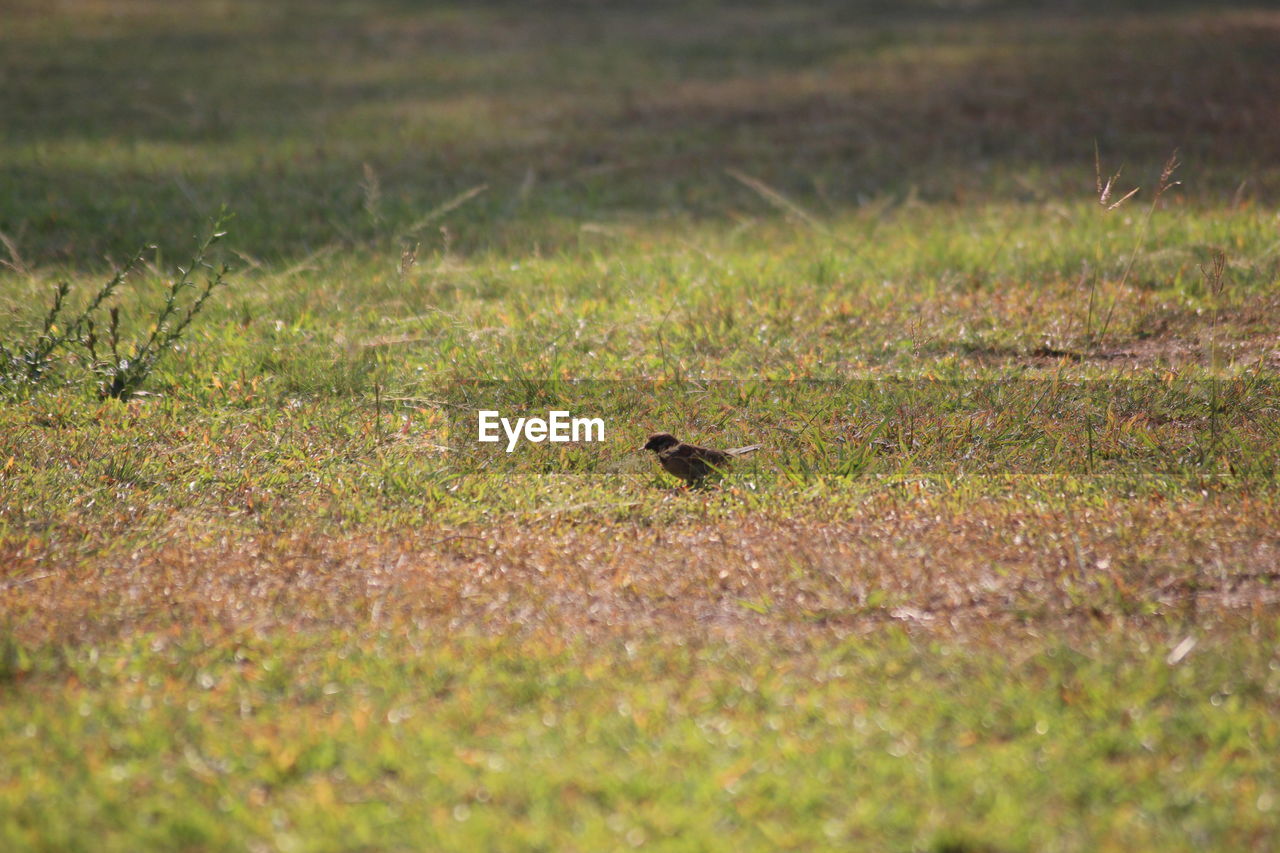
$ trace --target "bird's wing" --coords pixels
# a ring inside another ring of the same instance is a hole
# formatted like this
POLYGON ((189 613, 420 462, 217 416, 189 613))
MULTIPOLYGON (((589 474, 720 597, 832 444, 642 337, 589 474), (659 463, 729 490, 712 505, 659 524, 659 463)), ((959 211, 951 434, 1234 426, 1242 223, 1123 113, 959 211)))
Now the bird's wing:
POLYGON ((725 451, 726 454, 732 457, 744 455, 759 450, 762 446, 758 444, 748 446, 730 449, 725 451))

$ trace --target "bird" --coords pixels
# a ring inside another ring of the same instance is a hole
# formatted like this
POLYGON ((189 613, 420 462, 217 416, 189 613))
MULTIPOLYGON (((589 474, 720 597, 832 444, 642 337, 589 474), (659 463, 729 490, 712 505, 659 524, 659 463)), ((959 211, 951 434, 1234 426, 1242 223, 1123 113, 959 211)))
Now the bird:
POLYGON ((670 433, 661 432, 650 435, 642 449, 654 451, 659 462, 666 471, 690 484, 697 485, 711 474, 723 472, 732 460, 760 449, 761 445, 751 445, 743 447, 721 450, 683 443, 670 433))

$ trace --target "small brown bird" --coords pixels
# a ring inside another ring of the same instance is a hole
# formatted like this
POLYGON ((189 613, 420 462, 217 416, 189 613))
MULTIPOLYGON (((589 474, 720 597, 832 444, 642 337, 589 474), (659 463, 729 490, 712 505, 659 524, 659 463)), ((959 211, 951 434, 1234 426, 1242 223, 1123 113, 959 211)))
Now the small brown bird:
POLYGON ((698 484, 711 474, 723 472, 732 460, 760 449, 760 444, 724 450, 714 449, 683 443, 668 433, 655 433, 649 437, 643 449, 654 451, 662 467, 669 473, 691 484, 698 484))

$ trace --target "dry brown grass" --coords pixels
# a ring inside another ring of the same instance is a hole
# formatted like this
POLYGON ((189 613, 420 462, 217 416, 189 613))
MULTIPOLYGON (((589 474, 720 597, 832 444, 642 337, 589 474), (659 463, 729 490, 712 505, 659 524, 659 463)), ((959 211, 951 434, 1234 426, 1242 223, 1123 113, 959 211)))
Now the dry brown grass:
POLYGON ((958 506, 946 497, 872 497, 847 517, 816 520, 758 515, 668 524, 558 520, 463 530, 414 530, 385 536, 267 535, 174 538, 155 548, 95 556, 68 570, 15 549, 1 558, 10 566, 0 598, 17 635, 32 641, 88 641, 172 626, 288 630, 334 627, 351 631, 423 629, 504 634, 532 631, 568 638, 618 633, 804 641, 870 632, 894 619, 916 630, 978 637, 1011 629, 1070 633, 1097 620, 1111 624, 1151 617, 1211 621, 1229 613, 1280 613, 1280 509, 1272 502, 1243 496, 1166 500, 1157 496, 1098 506, 1069 501, 1056 507, 988 498, 958 506))

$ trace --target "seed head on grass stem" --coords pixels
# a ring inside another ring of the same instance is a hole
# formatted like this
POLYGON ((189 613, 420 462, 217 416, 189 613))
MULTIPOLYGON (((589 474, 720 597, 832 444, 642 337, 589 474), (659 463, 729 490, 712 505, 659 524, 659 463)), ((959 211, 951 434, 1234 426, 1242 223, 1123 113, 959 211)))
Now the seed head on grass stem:
MULTIPOLYGON (((1101 346, 1107 335, 1107 329, 1111 329, 1111 319, 1120 300, 1120 293, 1129 282, 1129 276, 1147 238, 1147 233, 1151 227, 1151 219, 1162 196, 1181 182, 1172 179, 1179 166, 1178 151, 1174 150, 1160 172, 1160 181, 1156 185, 1156 190, 1138 228, 1138 236, 1134 238, 1133 249, 1117 284, 1101 328, 1098 332, 1097 341, 1093 341, 1092 328, 1086 331, 1090 342, 1101 346)), ((1103 184, 1101 163, 1096 163, 1098 187, 1098 202, 1109 211, 1115 209, 1133 197, 1139 188, 1135 187, 1118 200, 1109 204, 1111 197, 1111 190, 1121 173, 1117 172, 1103 184)), ((1092 313, 1093 296, 1092 292, 1089 301, 1092 313)), ((1097 288, 1097 278, 1093 285, 1097 288)))

